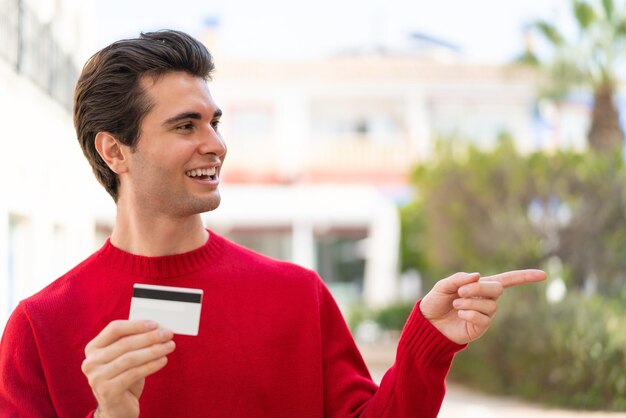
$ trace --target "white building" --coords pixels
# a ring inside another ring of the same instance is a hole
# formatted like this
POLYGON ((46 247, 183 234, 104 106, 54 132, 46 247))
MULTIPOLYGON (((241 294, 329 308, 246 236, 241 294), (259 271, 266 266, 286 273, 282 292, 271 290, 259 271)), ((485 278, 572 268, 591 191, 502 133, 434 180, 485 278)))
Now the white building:
POLYGON ((0 0, 0 112, 3 128, 3 151, 0 158, 0 330, 17 303, 41 288, 92 251, 95 231, 90 200, 85 198, 95 186, 95 181, 77 143, 70 112, 73 88, 78 72, 77 62, 84 59, 83 44, 88 38, 84 25, 88 24, 89 2, 69 1, 20 1, 0 0))
POLYGON ((252 247, 278 257, 295 261, 318 270, 342 303, 360 300, 374 306, 385 305, 399 296, 398 250, 399 224, 396 206, 410 197, 409 173, 414 165, 432 156, 434 137, 457 136, 487 148, 492 146, 501 132, 509 132, 523 151, 552 147, 552 140, 535 132, 536 100, 534 80, 529 72, 498 66, 472 65, 446 55, 445 61, 422 54, 378 53, 346 55, 313 62, 221 61, 217 50, 217 70, 210 87, 217 102, 224 111, 221 128, 230 151, 223 173, 225 183, 223 207, 205 217, 208 225, 252 247))

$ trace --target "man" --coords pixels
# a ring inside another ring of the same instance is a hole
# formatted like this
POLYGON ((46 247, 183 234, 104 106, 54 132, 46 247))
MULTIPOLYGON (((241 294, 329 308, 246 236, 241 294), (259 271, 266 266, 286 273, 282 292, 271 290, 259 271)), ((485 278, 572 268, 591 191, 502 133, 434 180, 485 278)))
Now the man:
POLYGON ((437 283, 431 292, 418 302, 406 325, 399 342, 396 361, 378 387, 373 383, 333 298, 315 272, 257 255, 204 228, 200 214, 218 207, 220 200, 218 186, 226 149, 218 127, 221 114, 206 85, 214 66, 209 52, 197 41, 182 32, 161 31, 114 43, 93 56, 86 65, 76 86, 74 117, 79 142, 96 175, 118 205, 113 234, 100 250, 37 294, 21 302, 7 324, 0 347, 0 412, 3 417, 61 416, 146 417, 436 417, 444 394, 444 380, 455 353, 487 330, 504 287, 545 279, 544 272, 534 270, 518 271, 481 279, 479 274, 458 273, 437 283), (198 336, 177 335, 148 320, 127 320, 133 287, 137 283, 204 290, 198 336))

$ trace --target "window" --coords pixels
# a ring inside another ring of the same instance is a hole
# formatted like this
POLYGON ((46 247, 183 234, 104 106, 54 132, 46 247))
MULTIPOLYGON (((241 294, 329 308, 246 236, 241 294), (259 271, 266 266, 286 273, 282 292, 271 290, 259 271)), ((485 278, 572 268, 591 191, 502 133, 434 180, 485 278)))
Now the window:
POLYGON ((269 107, 260 106, 245 106, 232 109, 228 115, 229 133, 233 136, 234 140, 240 140, 253 139, 257 137, 265 137, 272 133, 272 113, 269 107))
POLYGON ((313 121, 312 125, 314 133, 319 136, 342 137, 349 139, 356 137, 362 137, 371 140, 385 140, 399 137, 403 130, 403 116, 404 110, 402 101, 397 99, 385 99, 367 98, 359 99, 321 99, 313 102, 311 116, 313 121))
POLYGON ((14 214, 9 214, 8 244, 8 258, 7 262, 8 274, 6 297, 4 302, 8 314, 14 309, 21 297, 25 296, 22 291, 28 286, 28 281, 32 274, 30 268, 32 264, 29 259, 29 250, 27 241, 29 225, 28 219, 22 216, 14 214))

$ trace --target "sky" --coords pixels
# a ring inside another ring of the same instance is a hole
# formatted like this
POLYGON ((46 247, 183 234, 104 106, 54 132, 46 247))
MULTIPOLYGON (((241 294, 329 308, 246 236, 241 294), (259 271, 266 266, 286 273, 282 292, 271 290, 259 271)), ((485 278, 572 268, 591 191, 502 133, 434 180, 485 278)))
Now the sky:
POLYGON ((208 0, 96 0, 96 24, 98 49, 117 39, 137 36, 139 32, 167 28, 184 30, 195 36, 201 36, 206 21, 218 21, 220 53, 232 58, 245 58, 306 59, 327 56, 337 52, 374 43, 398 45, 412 32, 424 33, 458 46, 468 60, 476 62, 508 62, 524 49, 523 26, 537 18, 553 18, 565 9, 568 0, 321 0, 309 1, 287 0, 224 0, 220 2, 208 0))

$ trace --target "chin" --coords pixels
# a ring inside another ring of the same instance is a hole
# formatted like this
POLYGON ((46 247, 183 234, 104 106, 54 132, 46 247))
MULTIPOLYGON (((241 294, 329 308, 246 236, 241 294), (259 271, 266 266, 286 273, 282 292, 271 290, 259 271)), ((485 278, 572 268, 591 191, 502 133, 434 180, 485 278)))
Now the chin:
POLYGON ((218 201, 213 204, 209 206, 207 206, 203 212, 209 212, 214 210, 218 208, 220 204, 220 201, 218 201))
POLYGON ((175 198, 171 198, 168 203, 169 208, 167 211, 181 217, 191 216, 215 210, 220 205, 221 199, 219 193, 213 193, 208 196, 196 196, 192 197, 188 196, 182 196, 177 199, 175 198))
POLYGON ((221 202, 221 198, 218 194, 217 196, 213 196, 209 199, 206 201, 202 202, 202 206, 200 211, 198 213, 210 212, 218 208, 221 202))

